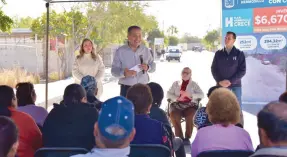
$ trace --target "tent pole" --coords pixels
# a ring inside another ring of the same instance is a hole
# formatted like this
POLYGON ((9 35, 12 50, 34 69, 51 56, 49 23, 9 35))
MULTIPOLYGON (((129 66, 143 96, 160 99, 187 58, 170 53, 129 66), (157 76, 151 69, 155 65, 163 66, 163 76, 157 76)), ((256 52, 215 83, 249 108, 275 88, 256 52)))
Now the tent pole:
POLYGON ((48 82, 49 80, 48 73, 49 75, 48 70, 48 63, 49 55, 48 57, 49 52, 48 54, 49 50, 49 19, 50 21, 49 16, 49 2, 46 3, 47 12, 46 27, 46 50, 45 54, 46 52, 45 56, 46 54, 45 59, 45 81, 46 79, 45 84, 45 107, 48 111, 48 82))

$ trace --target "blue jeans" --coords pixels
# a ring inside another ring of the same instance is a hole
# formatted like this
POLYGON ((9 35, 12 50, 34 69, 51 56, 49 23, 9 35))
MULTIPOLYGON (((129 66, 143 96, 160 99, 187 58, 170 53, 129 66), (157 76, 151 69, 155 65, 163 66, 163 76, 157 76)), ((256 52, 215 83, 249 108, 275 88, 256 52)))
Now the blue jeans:
POLYGON ((242 93, 242 87, 230 87, 229 89, 235 94, 237 98, 241 108, 242 108, 242 99, 241 101, 242 93))

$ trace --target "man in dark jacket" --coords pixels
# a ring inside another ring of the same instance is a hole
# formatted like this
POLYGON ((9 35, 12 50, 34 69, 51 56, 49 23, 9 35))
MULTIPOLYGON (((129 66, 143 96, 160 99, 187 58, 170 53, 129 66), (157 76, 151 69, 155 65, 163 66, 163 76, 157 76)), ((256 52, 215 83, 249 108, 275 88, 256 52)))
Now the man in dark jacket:
POLYGON ((250 157, 287 157, 287 108, 287 104, 286 104, 282 102, 272 102, 267 105, 258 113, 257 117, 258 122, 259 134, 261 144, 260 148, 250 157))
POLYGON ((223 49, 216 52, 213 61, 211 69, 213 77, 217 83, 217 85, 231 89, 237 97, 241 107, 242 104, 241 101, 242 90, 241 85, 241 81, 242 77, 246 74, 246 62, 244 53, 235 47, 234 45, 236 38, 236 34, 233 32, 227 32, 225 39, 225 46, 223 49))

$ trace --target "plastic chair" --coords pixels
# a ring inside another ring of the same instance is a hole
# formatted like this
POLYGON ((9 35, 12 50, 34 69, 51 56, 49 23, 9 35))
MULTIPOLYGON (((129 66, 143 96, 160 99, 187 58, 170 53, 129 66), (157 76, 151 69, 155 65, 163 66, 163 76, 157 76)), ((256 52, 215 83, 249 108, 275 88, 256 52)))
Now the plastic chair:
POLYGON ((157 144, 130 144, 130 148, 131 148, 129 157, 171 157, 171 152, 169 148, 163 145, 157 144))
POLYGON ((196 156, 199 157, 248 157, 254 153, 253 151, 236 150, 217 150, 213 151, 208 151, 202 152, 198 155, 196 156))
POLYGON ((70 147, 45 147, 37 150, 34 156, 35 157, 69 157, 73 155, 81 154, 85 154, 89 152, 88 150, 84 148, 70 147))

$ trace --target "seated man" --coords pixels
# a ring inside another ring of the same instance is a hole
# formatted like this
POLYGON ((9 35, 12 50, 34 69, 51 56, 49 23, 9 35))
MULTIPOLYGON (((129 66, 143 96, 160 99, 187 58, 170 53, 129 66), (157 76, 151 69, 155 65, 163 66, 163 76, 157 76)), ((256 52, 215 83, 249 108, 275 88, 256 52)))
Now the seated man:
POLYGON ((132 103, 123 97, 115 97, 108 100, 103 103, 104 104, 100 113, 98 121, 94 126, 94 134, 96 143, 96 147, 89 153, 81 155, 76 155, 72 157, 127 157, 130 153, 130 148, 129 146, 135 135, 134 120, 134 107, 132 103))
POLYGON ((287 157, 287 113, 287 104, 280 102, 272 102, 268 104, 258 113, 257 117, 259 132, 259 136, 261 143, 261 148, 256 151, 251 157, 287 157))
POLYGON ((164 92, 161 86, 158 84, 154 82, 153 82, 146 84, 150 87, 151 91, 153 100, 151 109, 150 110, 150 115, 149 113, 150 118, 157 120, 168 126, 170 126, 170 122, 169 122, 166 114, 165 111, 160 108, 162 101, 164 97, 164 92))
POLYGON ((129 88, 127 95, 127 99, 129 99, 134 104, 135 110, 135 124, 136 134, 133 141, 130 143, 135 144, 162 144, 167 146, 171 149, 171 143, 167 135, 168 133, 166 129, 162 123, 149 117, 148 114, 152 105, 153 100, 152 95, 150 89, 147 85, 141 84, 137 84, 129 88))
POLYGON ((93 127, 96 122, 98 118, 98 113, 97 109, 93 108, 86 104, 87 102, 86 97, 86 93, 82 86, 78 84, 72 84, 67 86, 64 92, 63 101, 60 105, 55 104, 53 109, 51 110, 46 119, 43 126, 43 139, 44 147, 78 147, 85 148, 89 150, 93 148, 95 144, 93 133, 93 127))
POLYGON ((193 118, 198 107, 199 106, 196 106, 198 99, 203 99, 204 95, 201 89, 196 82, 193 81, 191 75, 192 77, 192 72, 190 68, 186 67, 182 70, 181 76, 181 80, 177 81, 174 82, 170 88, 167 93, 167 98, 172 100, 174 102, 170 104, 170 117, 175 130, 175 135, 183 139, 186 145, 190 144, 189 138, 190 139, 191 138, 193 129, 193 118), (186 128, 185 137, 184 137, 181 126, 181 118, 184 117, 186 122, 186 128))
POLYGON ((81 81, 81 85, 83 86, 86 91, 87 95, 87 100, 91 106, 92 107, 93 107, 99 110, 101 109, 101 106, 102 102, 96 98, 97 92, 98 92, 97 83, 95 79, 96 78, 88 75, 84 77, 83 77, 81 81))

